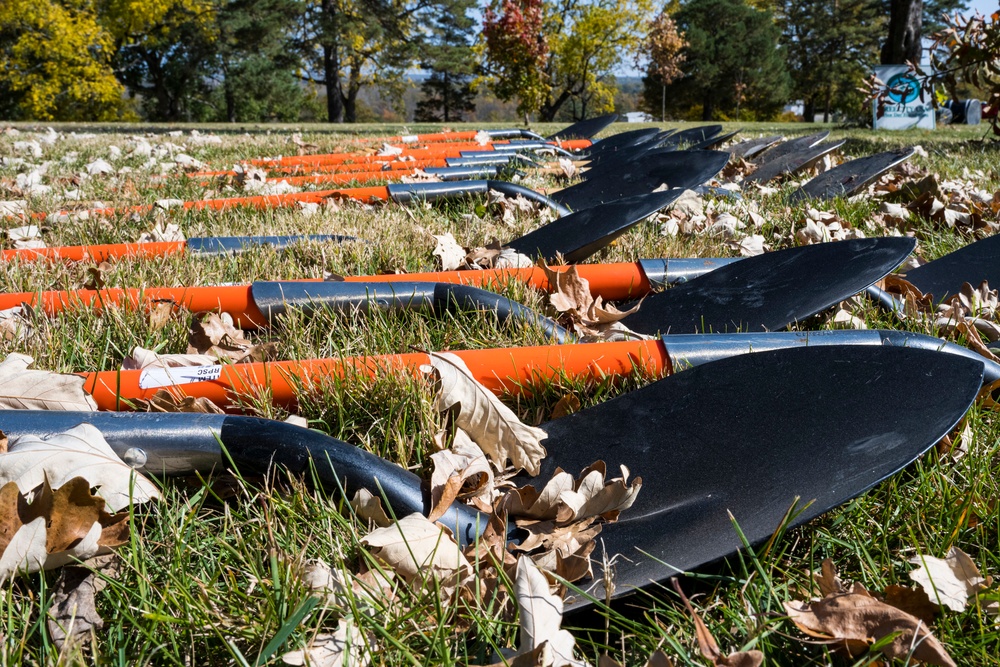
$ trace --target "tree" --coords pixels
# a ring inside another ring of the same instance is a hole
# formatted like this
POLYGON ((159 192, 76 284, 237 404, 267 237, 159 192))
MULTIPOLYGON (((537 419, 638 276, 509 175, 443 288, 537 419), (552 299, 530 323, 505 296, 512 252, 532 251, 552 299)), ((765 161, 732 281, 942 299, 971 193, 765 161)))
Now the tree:
POLYGON ((881 51, 881 64, 905 64, 906 62, 919 63, 922 55, 921 31, 923 12, 923 0, 889 0, 889 11, 888 34, 881 51))
MULTIPOLYGON (((666 86, 683 75, 681 68, 685 59, 684 49, 686 41, 665 8, 649 22, 644 43, 645 56, 648 60, 647 75, 660 83, 662 93, 660 110, 662 122, 666 120, 666 86)), ((641 58, 637 58, 637 67, 641 64, 641 58)))
POLYGON ((303 92, 295 72, 300 62, 300 54, 295 51, 291 37, 300 14, 297 0, 217 0, 214 25, 216 53, 211 64, 215 85, 211 99, 213 108, 212 119, 233 122, 261 121, 275 119, 288 121, 297 120, 303 101, 303 92))
POLYGON ((327 112, 329 122, 355 122, 357 117, 357 97, 363 85, 376 85, 402 99, 402 80, 406 70, 416 58, 422 46, 422 39, 416 30, 425 12, 437 10, 435 0, 311 0, 306 7, 302 44, 307 53, 307 65, 304 75, 305 80, 325 86, 327 93, 327 112))
POLYGON ((480 49, 488 82, 495 95, 502 101, 517 99, 517 110, 527 124, 529 114, 540 109, 546 98, 550 85, 545 69, 549 56, 548 44, 543 28, 543 11, 542 0, 499 0, 495 1, 485 9, 480 49))
POLYGON ((475 21, 468 16, 468 11, 475 6, 475 0, 453 0, 445 11, 438 13, 431 26, 431 38, 424 48, 424 57, 420 65, 432 73, 421 85, 423 97, 416 106, 415 120, 427 122, 450 122, 462 119, 462 114, 474 111, 472 81, 475 65, 475 58, 470 41, 475 21))
POLYGON ((857 81, 868 75, 879 56, 879 42, 884 30, 885 20, 878 0, 784 0, 781 4, 780 15, 783 32, 782 42, 793 84, 793 94, 804 101, 804 118, 811 122, 821 110, 827 123, 833 110, 852 111, 860 106, 860 96, 857 92, 857 81))
MULTIPOLYGON (((942 80, 948 90, 954 91, 960 81, 986 92, 988 105, 994 112, 1000 108, 1000 10, 988 17, 977 16, 963 17, 958 15, 944 19, 945 29, 934 35, 934 42, 930 51, 932 55, 931 65, 940 75, 936 77, 924 76, 925 85, 929 87, 935 80, 942 80)), ((1000 115, 994 114, 990 120, 994 134, 1000 135, 1000 115)))
MULTIPOLYGON (((687 44, 683 51, 686 61, 686 75, 667 87, 667 106, 685 112, 700 105, 702 120, 712 120, 720 113, 736 112, 737 108, 748 110, 754 117, 765 118, 774 116, 787 100, 790 84, 782 51, 778 45, 780 32, 771 13, 750 6, 741 0, 688 0, 674 16, 678 28, 684 31, 687 44)), ((652 99, 659 101, 661 94, 659 85, 652 86, 647 76, 645 95, 647 103, 652 99)))
POLYGON ((215 8, 207 1, 197 3, 179 2, 171 5, 162 15, 140 23, 145 30, 142 34, 133 34, 124 30, 119 33, 119 47, 116 60, 117 75, 128 88, 131 95, 140 97, 145 116, 152 120, 172 122, 202 120, 208 111, 205 106, 211 90, 208 84, 212 71, 213 60, 217 52, 217 35, 214 29, 215 8))
POLYGON ((112 66, 113 46, 112 36, 100 26, 87 4, 60 3, 53 0, 5 0, 0 7, 0 116, 14 119, 108 121, 129 115, 123 104, 123 87, 115 78, 112 66))
POLYGON ((597 114, 612 111, 615 88, 614 71, 621 63, 631 59, 640 47, 646 29, 646 19, 652 8, 652 0, 553 0, 545 6, 544 28, 551 52, 545 68, 550 90, 539 110, 542 121, 553 121, 566 104, 570 105, 569 119, 579 120, 591 113, 597 114))

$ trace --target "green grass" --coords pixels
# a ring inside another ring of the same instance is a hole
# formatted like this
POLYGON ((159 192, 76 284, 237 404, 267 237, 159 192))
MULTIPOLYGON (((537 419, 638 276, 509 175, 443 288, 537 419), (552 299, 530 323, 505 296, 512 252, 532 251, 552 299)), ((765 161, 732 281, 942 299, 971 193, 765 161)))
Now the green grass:
MULTIPOLYGON (((138 509, 131 543, 120 549, 121 572, 97 598, 106 625, 84 654, 58 652, 44 625, 55 573, 17 578, 0 588, 0 665, 92 663, 106 665, 280 664, 280 654, 303 646, 317 633, 333 631, 341 614, 349 612, 365 634, 377 639, 376 665, 487 663, 496 649, 517 644, 517 618, 481 606, 442 602, 437 595, 399 589, 397 601, 370 606, 352 595, 339 610, 316 604, 297 578, 307 560, 320 559, 351 573, 368 559, 357 540, 367 529, 335 498, 279 473, 274 479, 188 478, 163 482, 164 501, 138 509)), ((977 409, 970 416, 973 438, 960 461, 933 453, 861 498, 787 534, 766 552, 747 553, 684 584, 725 652, 749 647, 764 651, 768 665, 875 664, 877 655, 853 663, 832 656, 824 646, 808 642, 783 618, 782 603, 808 587, 807 571, 831 556, 844 576, 875 590, 907 581, 913 553, 941 556, 954 544, 969 553, 985 573, 1000 574, 1000 425, 991 413, 977 409)), ((105 274, 108 287, 201 285, 258 280, 435 269, 430 235, 450 231, 466 246, 516 237, 533 225, 527 216, 508 228, 497 215, 471 216, 480 200, 427 208, 346 206, 307 217, 295 210, 149 214, 53 223, 44 233, 48 245, 133 241, 159 219, 177 223, 187 236, 268 233, 333 233, 353 235, 374 242, 299 246, 284 254, 263 247, 234 257, 175 256, 156 260, 118 262, 105 274)), ((436 317, 404 312, 357 320, 338 315, 290 316, 279 329, 252 334, 259 340, 276 340, 282 359, 541 344, 544 336, 531 328, 498 326, 489 316, 472 314, 436 317)), ((427 465, 432 435, 440 424, 426 383, 388 373, 375 379, 329 380, 301 394, 298 410, 313 426, 419 472, 427 465)), ((188 321, 182 316, 156 331, 142 312, 123 310, 100 315, 85 311, 38 322, 38 334, 25 342, 0 341, 0 357, 17 351, 35 356, 37 367, 61 371, 114 370, 134 346, 184 352, 188 321)), ((583 655, 593 663, 605 649, 627 664, 643 664, 650 651, 661 645, 678 665, 702 665, 691 621, 674 593, 665 590, 657 597, 638 596, 628 605, 567 619, 583 655)), ((200 197, 204 188, 182 178, 155 179, 140 170, 142 158, 115 161, 134 173, 69 183, 82 166, 132 135, 169 129, 144 125, 131 127, 69 126, 56 129, 99 133, 95 139, 65 139, 44 151, 51 164, 43 181, 63 189, 80 187, 82 199, 129 206, 167 197, 200 197)), ((983 170, 978 185, 992 193, 1000 189, 1000 147, 982 142, 986 127, 880 134, 831 127, 834 138, 846 137, 845 153, 853 156, 919 142, 930 156, 912 161, 947 178, 960 178, 965 170, 983 170)), ((358 148, 358 138, 403 132, 402 126, 314 127, 197 127, 223 136, 223 145, 188 146, 188 154, 224 168, 245 157, 294 153, 289 134, 297 130, 325 151, 358 148)), ((1000 629, 975 605, 963 614, 944 612, 934 631, 961 665, 1000 664, 1000 629)), ((631 261, 638 257, 730 255, 734 252, 717 237, 662 237, 654 225, 644 225, 595 257, 593 261, 631 261)), ((649 380, 645 377, 619 385, 565 379, 508 403, 529 423, 546 420, 560 397, 572 391, 588 406, 649 380)), ((79 288, 92 265, 11 263, 0 266, 0 282, 8 292, 79 288)), ((788 206, 785 191, 759 199, 769 245, 787 248, 805 206, 788 206)), ((931 260, 971 240, 925 220, 914 224, 922 255, 931 260)), ((878 204, 861 200, 825 205, 861 228, 878 204)), ((800 124, 729 124, 749 134, 803 134, 820 129, 800 124)), ((267 417, 285 417, 263 397, 247 398, 247 411, 267 417)), ((542 307, 542 297, 516 283, 504 292, 533 307, 542 307)), ((53 211, 63 202, 56 192, 29 200, 32 211, 53 211)), ((0 155, 10 156, 22 136, 0 136, 0 155)), ((0 166, 0 189, 10 186, 19 168, 0 166)), ((891 325, 880 313, 867 311, 868 325, 891 325)), ((555 184, 530 176, 529 187, 555 184)), ((157 135, 151 142, 191 140, 157 135)), ((407 133, 438 128, 409 125, 407 133)))

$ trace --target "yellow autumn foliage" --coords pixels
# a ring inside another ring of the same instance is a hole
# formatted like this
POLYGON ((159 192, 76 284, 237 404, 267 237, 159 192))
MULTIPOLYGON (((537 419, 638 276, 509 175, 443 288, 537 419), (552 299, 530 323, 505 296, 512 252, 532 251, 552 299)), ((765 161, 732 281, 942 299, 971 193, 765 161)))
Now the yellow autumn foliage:
POLYGON ((113 44, 110 34, 101 27, 87 5, 73 7, 48 0, 6 0, 0 4, 0 34, 15 36, 6 42, 0 55, 0 90, 9 90, 13 95, 19 115, 36 120, 81 120, 104 121, 130 117, 123 99, 124 89, 115 77, 111 64, 113 44))

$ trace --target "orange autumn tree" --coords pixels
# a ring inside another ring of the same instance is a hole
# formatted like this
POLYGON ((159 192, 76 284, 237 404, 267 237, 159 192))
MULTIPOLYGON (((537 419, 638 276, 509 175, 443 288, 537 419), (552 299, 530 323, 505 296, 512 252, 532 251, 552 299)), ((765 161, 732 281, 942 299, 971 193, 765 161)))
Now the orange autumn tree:
POLYGON ((543 31, 543 0, 495 0, 484 12, 483 40, 479 46, 490 87, 499 99, 507 101, 517 98, 517 109, 527 124, 529 114, 539 109, 546 99, 549 89, 549 83, 545 74, 545 66, 549 56, 548 44, 543 31))

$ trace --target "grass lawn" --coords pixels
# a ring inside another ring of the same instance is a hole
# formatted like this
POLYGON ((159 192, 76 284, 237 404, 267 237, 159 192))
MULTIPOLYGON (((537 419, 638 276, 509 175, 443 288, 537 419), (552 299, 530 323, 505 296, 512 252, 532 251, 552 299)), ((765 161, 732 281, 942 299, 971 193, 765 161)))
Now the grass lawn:
MULTIPOLYGON (((119 566, 96 601, 105 625, 84 652, 58 650, 44 623, 56 572, 19 577, 0 587, 0 666, 26 664, 176 665, 282 665, 281 656, 334 629, 345 612, 377 647, 371 664, 487 664, 499 648, 517 646, 517 614, 483 605, 444 602, 433 592, 416 593, 399 586, 396 599, 363 609, 350 594, 346 609, 314 605, 300 577, 304 565, 316 558, 347 574, 368 558, 358 539, 368 530, 340 501, 279 473, 274 479, 186 478, 163 482, 163 501, 136 509, 131 542, 118 550, 119 566)), ((984 408, 969 413, 964 456, 933 452, 867 494, 759 550, 687 579, 684 586, 724 653, 751 648, 764 652, 766 665, 877 664, 884 659, 877 651, 853 660, 836 657, 828 646, 805 637, 785 616, 783 604, 811 589, 810 575, 826 557, 836 562, 841 576, 877 592, 892 584, 909 585, 910 559, 918 554, 943 557, 953 545, 967 552, 985 575, 1000 573, 1000 419, 984 408)), ((176 223, 185 236, 310 233, 347 234, 371 243, 301 244, 284 253, 263 247, 236 256, 127 259, 99 269, 106 287, 184 286, 438 269, 432 235, 450 232, 467 247, 518 237, 538 223, 531 214, 506 221, 481 198, 438 206, 326 206, 309 215, 299 209, 163 212, 44 222, 41 236, 48 246, 134 242, 157 223, 176 223)), ((403 133, 404 127, 387 125, 331 126, 53 126, 63 135, 36 157, 14 147, 43 127, 17 123, 18 135, 0 135, 0 200, 26 199, 28 212, 48 212, 91 201, 119 207, 167 199, 238 196, 228 183, 159 176, 143 156, 110 158, 113 145, 127 155, 137 135, 222 169, 252 157, 295 154, 293 131, 325 152, 377 147, 376 136, 403 133), (44 165, 40 182, 52 189, 25 197, 17 192, 16 178, 44 165), (98 157, 131 171, 80 179, 77 175, 98 157)), ((525 346, 546 342, 540 329, 501 325, 487 314, 432 316, 403 312, 358 319, 328 314, 290 315, 280 328, 247 334, 256 341, 274 341, 281 360, 438 350, 525 346)), ((297 410, 309 425, 426 475, 433 436, 441 424, 428 383, 387 373, 373 380, 329 381, 302 393, 297 410)), ((35 320, 34 332, 24 340, 0 339, 0 359, 14 352, 32 355, 38 368, 64 372, 115 370, 135 346, 167 353, 185 353, 190 317, 178 314, 160 329, 139 309, 115 309, 103 314, 88 310, 35 320)), ((624 664, 643 664, 652 650, 662 648, 676 665, 703 665, 691 617, 671 588, 608 609, 564 620, 577 638, 578 654, 594 665, 605 651, 624 664)), ((967 180, 988 193, 1000 192, 1000 144, 990 143, 987 126, 893 133, 800 124, 727 124, 747 137, 781 133, 791 137, 830 128, 831 139, 848 138, 842 153, 853 157, 917 143, 927 152, 910 162, 947 180, 967 180)), ((931 629, 959 665, 1000 664, 1000 627, 984 606, 1000 592, 994 589, 962 613, 944 609, 931 629)), ((703 233, 663 235, 659 224, 644 223, 590 261, 621 262, 646 257, 733 256, 739 251, 724 238, 703 233)), ((0 284, 5 292, 80 289, 98 269, 94 263, 11 262, 0 265, 0 284)), ((747 195, 765 221, 758 232, 772 250, 791 246, 804 225, 807 205, 788 203, 791 186, 747 195)), ((542 388, 529 399, 507 396, 507 402, 528 424, 544 422, 567 392, 589 406, 636 385, 565 381, 542 388)), ((918 215, 904 227, 919 239, 918 254, 929 261, 968 243, 973 237, 918 215)), ((881 202, 859 197, 818 205, 870 237, 891 231, 872 222, 881 202)), ((243 397, 247 413, 279 420, 289 416, 262 395, 243 397)), ((502 293, 541 311, 544 296, 511 282, 502 293)), ((860 313, 869 327, 900 327, 873 307, 860 313)), ((522 184, 535 188, 562 186, 552 177, 527 175, 522 184)), ((405 132, 438 131, 438 126, 413 125, 405 132)), ((935 333, 924 324, 911 322, 913 331, 935 333)), ((4 229, 26 223, 7 218, 4 229)), ((544 135, 555 125, 532 128, 544 135)))

